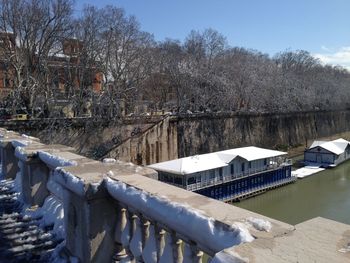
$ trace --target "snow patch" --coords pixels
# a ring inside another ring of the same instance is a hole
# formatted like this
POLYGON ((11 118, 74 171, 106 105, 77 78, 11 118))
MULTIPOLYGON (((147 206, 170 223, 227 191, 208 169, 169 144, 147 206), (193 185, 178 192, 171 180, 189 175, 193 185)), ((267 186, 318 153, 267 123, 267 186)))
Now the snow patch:
POLYGON ((227 262, 234 263, 244 263, 249 262, 249 260, 245 258, 240 257, 238 254, 232 251, 219 251, 210 262, 211 263, 229 263, 227 262))
POLYGON ((27 146, 33 143, 32 142, 31 140, 14 140, 11 142, 14 148, 18 147, 22 147, 27 146))
POLYGON ((63 158, 59 156, 53 155, 49 153, 42 151, 38 151, 39 157, 42 161, 49 165, 53 167, 57 167, 72 166, 76 166, 77 164, 77 162, 72 160, 68 160, 63 158))
POLYGON ((26 155, 24 147, 20 146, 19 146, 15 148, 15 155, 18 159, 22 160, 26 160, 27 155, 26 155))
POLYGON ((23 134, 20 136, 26 139, 32 140, 37 139, 37 138, 24 134, 23 134))
POLYGON ((104 158, 103 161, 103 163, 116 163, 116 160, 112 158, 104 158))
POLYGON ((63 195, 64 191, 63 187, 52 178, 52 176, 50 176, 48 181, 47 184, 47 188, 50 192, 51 193, 60 199, 63 200, 63 195))
POLYGON ((64 217, 64 213, 63 206, 62 202, 56 197, 50 194, 45 200, 43 206, 35 210, 25 209, 24 214, 33 218, 40 218, 40 227, 45 227, 53 224, 53 232, 58 239, 64 239, 65 235, 64 220, 63 222, 64 217))
POLYGON ((346 253, 350 252, 350 243, 344 248, 342 248, 338 250, 338 251, 342 253, 346 253))
POLYGON ((85 191, 84 186, 85 184, 83 180, 68 172, 63 169, 55 169, 53 175, 53 180, 58 183, 65 186, 66 187, 70 190, 78 194, 83 195, 85 191))
POLYGON ((113 177, 114 175, 113 170, 112 172, 111 170, 107 172, 107 176, 113 177))
POLYGON ((260 218, 256 218, 251 217, 247 218, 247 222, 253 226, 256 229, 260 231, 270 232, 269 231, 271 230, 272 226, 270 222, 266 220, 260 218))
POLYGON ((127 185, 124 183, 107 178, 106 183, 109 193, 117 200, 135 209, 156 221, 164 224, 175 231, 186 236, 195 237, 196 241, 206 244, 211 249, 215 251, 220 251, 226 248, 245 242, 250 242, 254 240, 247 229, 243 224, 236 224, 229 226, 222 224, 194 209, 185 205, 173 202, 167 199, 152 195, 143 191, 127 185))

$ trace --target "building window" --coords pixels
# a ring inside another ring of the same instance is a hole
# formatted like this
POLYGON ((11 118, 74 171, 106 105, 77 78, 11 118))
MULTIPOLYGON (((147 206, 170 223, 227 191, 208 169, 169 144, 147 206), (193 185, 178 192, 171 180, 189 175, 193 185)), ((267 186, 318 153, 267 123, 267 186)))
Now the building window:
POLYGON ((243 162, 241 165, 241 171, 244 172, 245 170, 245 164, 243 162))
POLYGON ((230 171, 232 176, 234 173, 234 164, 231 164, 230 167, 230 171))
POLYGON ((219 177, 222 178, 223 176, 223 168, 221 168, 223 167, 219 168, 219 177))
POLYGON ((267 159, 265 157, 264 162, 264 166, 268 165, 267 164, 267 159))
POLYGON ((251 166, 251 162, 248 163, 249 169, 251 169, 252 165, 251 166))

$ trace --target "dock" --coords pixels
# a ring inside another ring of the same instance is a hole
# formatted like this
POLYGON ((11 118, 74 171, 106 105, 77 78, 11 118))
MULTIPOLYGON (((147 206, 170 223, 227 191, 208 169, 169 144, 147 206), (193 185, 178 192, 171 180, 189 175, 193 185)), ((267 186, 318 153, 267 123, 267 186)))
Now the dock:
POLYGON ((291 175, 300 179, 304 178, 322 171, 326 169, 319 166, 306 166, 304 167, 303 167, 291 172, 293 174, 291 175))

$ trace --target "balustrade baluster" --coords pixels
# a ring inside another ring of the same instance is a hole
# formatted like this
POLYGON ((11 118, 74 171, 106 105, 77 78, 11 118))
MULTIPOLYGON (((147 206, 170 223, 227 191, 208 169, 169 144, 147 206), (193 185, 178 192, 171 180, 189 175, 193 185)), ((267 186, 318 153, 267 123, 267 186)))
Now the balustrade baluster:
POLYGON ((135 214, 133 214, 130 216, 131 228, 131 233, 130 250, 137 261, 141 261, 140 260, 142 253, 142 229, 141 229, 139 217, 135 214))
POLYGON ((148 225, 150 226, 145 226, 145 228, 148 228, 148 237, 146 240, 144 248, 142 252, 142 257, 145 263, 157 263, 157 242, 155 234, 155 228, 153 224, 148 225))
POLYGON ((125 235, 124 233, 129 231, 129 225, 126 214, 127 213, 127 209, 123 207, 120 209, 120 213, 118 222, 116 228, 115 236, 115 240, 120 248, 116 255, 115 254, 114 258, 116 261, 127 260, 129 257, 127 251, 128 244, 128 240, 126 240, 125 235))
POLYGON ((149 232, 150 222, 148 220, 144 220, 143 223, 142 241, 142 248, 144 249, 146 243, 149 238, 150 233, 149 232))
POLYGON ((160 229, 158 232, 158 253, 157 255, 159 260, 162 256, 164 251, 165 243, 165 237, 166 231, 164 229, 160 229))
POLYGON ((204 255, 203 251, 199 250, 196 246, 194 249, 195 253, 193 253, 193 263, 202 263, 203 255, 204 255))
POLYGON ((182 263, 184 258, 183 257, 183 246, 182 248, 183 241, 181 239, 177 239, 174 233, 171 239, 176 240, 176 241, 174 245, 174 263, 182 263))
POLYGON ((161 231, 164 231, 163 237, 161 237, 163 240, 164 241, 160 240, 160 242, 164 242, 164 245, 162 253, 159 257, 159 263, 165 263, 172 262, 174 261, 173 246, 172 236, 168 233, 170 232, 166 232, 163 230, 161 231))

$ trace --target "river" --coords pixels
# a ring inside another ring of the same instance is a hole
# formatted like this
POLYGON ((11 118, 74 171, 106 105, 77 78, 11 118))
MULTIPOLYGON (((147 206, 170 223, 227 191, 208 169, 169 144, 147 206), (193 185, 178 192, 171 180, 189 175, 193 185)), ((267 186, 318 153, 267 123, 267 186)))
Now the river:
POLYGON ((350 160, 335 168, 326 170, 303 179, 300 179, 295 183, 269 191, 261 195, 234 204, 235 205, 264 215, 294 225, 309 219, 320 216, 348 224, 350 224, 350 160))

